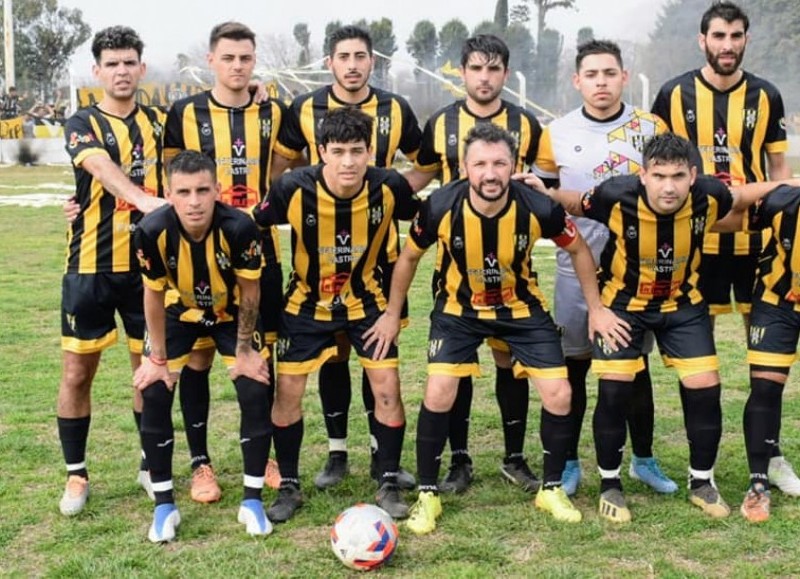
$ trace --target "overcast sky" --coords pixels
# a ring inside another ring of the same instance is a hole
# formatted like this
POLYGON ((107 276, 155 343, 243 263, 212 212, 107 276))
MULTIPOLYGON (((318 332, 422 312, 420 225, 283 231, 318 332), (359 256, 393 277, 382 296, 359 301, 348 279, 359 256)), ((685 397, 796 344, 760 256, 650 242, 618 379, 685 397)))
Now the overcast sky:
MULTIPOLYGON (((337 19, 346 24, 363 17, 369 21, 387 17, 392 20, 398 47, 405 55, 405 43, 417 21, 427 18, 439 26, 456 16, 471 29, 481 21, 493 19, 495 2, 491 0, 450 1, 406 0, 379 2, 372 0, 297 0, 285 2, 266 1, 174 0, 135 0, 125 3, 90 0, 60 0, 61 5, 81 9, 93 32, 110 25, 125 24, 137 29, 145 43, 145 60, 152 65, 169 68, 175 61, 176 55, 206 42, 208 34, 214 25, 225 20, 238 20, 250 26, 257 34, 281 34, 291 39, 293 26, 301 21, 309 24, 312 45, 320 51, 326 23, 337 19), (462 13, 453 13, 453 7, 461 5, 462 13)), ((624 40, 645 40, 653 27, 664 0, 577 0, 578 10, 554 10, 548 16, 548 25, 565 34, 565 44, 574 44, 577 30, 585 26, 593 27, 596 37, 624 40)), ((73 57, 73 70, 79 76, 90 69, 91 57, 88 44, 73 57)))

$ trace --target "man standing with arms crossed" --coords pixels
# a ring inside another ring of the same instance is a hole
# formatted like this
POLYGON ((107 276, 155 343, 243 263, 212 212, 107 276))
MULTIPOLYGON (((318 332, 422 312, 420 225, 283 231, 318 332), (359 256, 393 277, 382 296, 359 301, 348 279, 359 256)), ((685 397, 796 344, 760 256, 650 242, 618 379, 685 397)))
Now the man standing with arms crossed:
MULTIPOLYGON (((103 88, 103 97, 98 104, 81 110, 68 120, 65 127, 66 147, 74 165, 78 214, 69 226, 66 268, 62 283, 62 338, 63 364, 58 396, 57 420, 60 442, 67 467, 68 481, 59 506, 64 515, 74 515, 82 511, 89 495, 86 449, 91 416, 91 389, 102 351, 117 342, 117 332, 113 314, 119 311, 127 335, 132 369, 139 367, 144 333, 144 321, 141 277, 136 264, 131 236, 141 217, 164 203, 159 197, 162 192, 161 141, 165 115, 157 109, 138 105, 135 100, 138 84, 147 69, 141 58, 143 43, 135 31, 124 26, 114 26, 97 32, 92 42, 93 74, 103 88)), ((134 394, 134 414, 138 427, 141 422, 141 397, 134 394)), ((145 464, 140 471, 140 482, 148 488, 147 472, 145 464)))

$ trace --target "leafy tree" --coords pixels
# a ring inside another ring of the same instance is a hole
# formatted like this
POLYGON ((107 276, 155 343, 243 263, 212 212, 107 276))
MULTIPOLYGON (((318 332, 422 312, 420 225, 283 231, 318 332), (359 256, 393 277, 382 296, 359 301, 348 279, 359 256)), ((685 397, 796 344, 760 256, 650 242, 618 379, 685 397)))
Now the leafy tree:
POLYGON ((325 28, 325 37, 323 40, 323 55, 329 55, 328 39, 332 33, 343 26, 342 22, 340 20, 336 20, 328 23, 325 28))
POLYGON ((293 35, 300 47, 300 51, 298 57, 297 66, 302 67, 307 65, 310 61, 310 32, 306 23, 297 23, 293 29, 293 35))
POLYGON ((509 24, 509 11, 508 0, 497 0, 495 9, 494 22, 501 30, 505 31, 509 24))
POLYGON ((439 42, 435 25, 430 20, 420 20, 415 26, 411 34, 406 43, 406 49, 418 65, 429 70, 436 68, 439 42))
POLYGON ((542 34, 538 44, 534 89, 534 93, 540 103, 547 107, 551 107, 555 104, 558 84, 558 68, 563 45, 563 36, 556 30, 546 28, 542 34))
POLYGON ((531 21, 530 7, 527 4, 523 3, 512 6, 510 11, 509 18, 511 23, 518 23, 525 24, 531 21))
POLYGON ((457 67, 460 65, 461 53, 463 45, 466 40, 469 36, 469 31, 465 24, 459 19, 453 19, 444 24, 439 32, 440 59, 442 63, 450 62, 452 66, 457 67))
POLYGON ((583 27, 578 30, 576 42, 576 46, 580 46, 585 43, 594 39, 594 32, 592 27, 583 27))
MULTIPOLYGON (((390 58, 397 52, 398 48, 396 42, 396 38, 393 31, 393 23, 391 19, 384 17, 377 21, 372 21, 369 25, 369 29, 373 44, 373 50, 382 54, 390 58)), ((381 86, 386 86, 388 79, 388 75, 391 65, 391 60, 376 55, 373 76, 375 83, 381 86)))
POLYGON ((57 0, 17 0, 13 6, 14 25, 16 85, 37 94, 42 98, 50 98, 54 93, 61 78, 66 74, 69 62, 75 51, 90 37, 91 28, 83 19, 82 10, 59 7, 57 0))
MULTIPOLYGON (((510 53, 510 59, 509 66, 512 71, 517 71, 525 75, 528 84, 532 83, 533 79, 535 52, 535 42, 527 26, 521 23, 515 23, 510 24, 506 32, 506 41, 508 45, 510 53)), ((517 82, 515 76, 508 81, 513 86, 517 86, 517 82)))
POLYGON ((476 25, 473 31, 472 35, 485 34, 492 34, 500 37, 501 38, 505 38, 505 31, 498 26, 495 22, 488 20, 484 20, 476 25))
POLYGON ((542 40, 546 27, 546 20, 547 14, 553 10, 560 8, 572 9, 577 7, 575 5, 578 0, 527 0, 530 2, 537 8, 537 32, 536 37, 541 47, 542 40))

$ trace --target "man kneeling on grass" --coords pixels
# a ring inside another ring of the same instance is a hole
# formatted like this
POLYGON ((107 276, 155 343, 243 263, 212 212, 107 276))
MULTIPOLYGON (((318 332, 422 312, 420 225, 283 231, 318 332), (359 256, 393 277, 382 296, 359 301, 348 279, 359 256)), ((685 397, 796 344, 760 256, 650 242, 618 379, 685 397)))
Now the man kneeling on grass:
POLYGON ((447 437, 449 411, 453 403, 460 377, 478 374, 477 347, 487 338, 501 339, 510 347, 514 376, 531 378, 542 399, 540 434, 544 451, 543 482, 534 504, 560 521, 579 522, 582 518, 561 487, 561 477, 571 436, 569 412, 571 393, 557 329, 544 304, 531 261, 531 249, 538 238, 550 238, 570 254, 588 306, 590 330, 614 341, 627 338, 626 324, 601 306, 591 251, 559 205, 512 180, 516 145, 511 134, 491 123, 481 123, 469 131, 464 144, 464 172, 467 177, 437 190, 422 204, 394 270, 388 310, 366 334, 368 345, 375 344, 378 359, 390 350, 400 329, 400 309, 424 250, 437 243, 440 257, 436 273, 440 282, 435 298, 428 344, 428 380, 417 428, 417 460, 420 495, 411 512, 406 526, 417 535, 432 532, 442 511, 437 484, 442 451, 447 437))
POLYGON ((235 386, 241 411, 240 439, 244 463, 244 497, 238 513, 238 520, 250 535, 267 535, 273 530, 265 514, 261 498, 269 446, 268 390, 269 372, 263 356, 252 343, 258 319, 262 254, 260 234, 254 222, 244 213, 220 202, 215 163, 208 156, 195 151, 183 151, 172 160, 167 169, 168 182, 167 199, 172 204, 155 211, 143 219, 135 234, 135 243, 145 286, 144 305, 149 353, 134 376, 134 386, 143 392, 142 445, 148 459, 156 506, 148 537, 154 543, 174 540, 180 517, 173 498, 172 461, 174 432, 171 415, 174 385, 198 338, 211 338, 227 366, 235 386))

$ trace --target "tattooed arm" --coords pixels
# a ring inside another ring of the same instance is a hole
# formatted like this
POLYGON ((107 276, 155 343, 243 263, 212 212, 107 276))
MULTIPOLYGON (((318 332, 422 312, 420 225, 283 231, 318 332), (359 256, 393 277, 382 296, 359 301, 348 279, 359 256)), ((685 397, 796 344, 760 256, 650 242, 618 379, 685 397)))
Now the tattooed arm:
POLYGON ((239 291, 239 301, 236 354, 235 363, 230 372, 233 379, 243 375, 258 381, 268 384, 270 380, 267 366, 261 354, 253 348, 253 337, 256 327, 259 309, 260 289, 260 283, 258 279, 253 280, 237 276, 237 283, 239 291))

